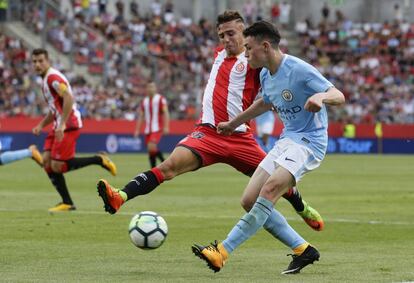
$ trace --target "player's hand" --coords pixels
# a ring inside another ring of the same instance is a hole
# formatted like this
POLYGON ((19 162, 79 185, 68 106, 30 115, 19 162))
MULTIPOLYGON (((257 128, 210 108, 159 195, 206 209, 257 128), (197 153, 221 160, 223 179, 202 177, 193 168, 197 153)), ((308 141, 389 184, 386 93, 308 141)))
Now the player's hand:
POLYGON ((64 135, 64 131, 66 127, 64 124, 62 125, 60 125, 56 128, 55 133, 56 140, 59 142, 63 140, 64 135))
POLYGON ((169 134, 169 128, 168 127, 164 127, 163 130, 163 134, 166 134, 164 135, 169 134))
POLYGON ((304 109, 310 112, 319 112, 321 109, 323 105, 323 97, 324 93, 317 93, 310 97, 309 97, 305 104, 304 109))
POLYGON ((37 136, 40 135, 42 128, 40 125, 35 126, 32 130, 32 133, 37 136))
POLYGON ((134 131, 133 137, 136 138, 138 138, 140 134, 140 132, 138 131, 134 131))
POLYGON ((233 132, 235 128, 232 126, 230 122, 220 122, 217 126, 217 133, 224 135, 231 135, 233 132))

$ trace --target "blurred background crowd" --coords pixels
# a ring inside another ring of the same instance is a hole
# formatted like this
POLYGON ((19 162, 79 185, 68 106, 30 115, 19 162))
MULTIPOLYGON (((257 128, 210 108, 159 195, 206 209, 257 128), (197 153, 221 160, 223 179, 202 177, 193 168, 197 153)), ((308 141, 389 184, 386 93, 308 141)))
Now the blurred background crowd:
MULTIPOLYGON (((173 119, 197 119, 203 89, 207 81, 213 59, 214 51, 218 44, 214 21, 204 18, 195 21, 189 16, 177 15, 172 1, 153 1, 148 11, 140 11, 139 1, 129 1, 129 5, 125 5, 125 1, 116 1, 115 9, 108 10, 107 1, 97 0, 82 1, 76 0, 66 7, 53 8, 54 1, 49 1, 52 8, 47 9, 38 1, 27 1, 18 14, 25 26, 35 34, 41 34, 47 21, 47 41, 63 56, 71 56, 74 65, 86 67, 87 77, 64 65, 58 58, 53 61, 53 65, 65 73, 70 81, 83 117, 99 119, 135 119, 137 106, 145 93, 145 82, 155 78, 159 92, 167 97, 173 119), (88 78, 103 77, 98 83, 88 78)), ((372 22, 353 22, 340 10, 331 11, 331 7, 326 2, 321 11, 321 16, 316 22, 309 18, 294 22, 289 17, 292 8, 287 1, 272 2, 264 6, 246 0, 241 9, 248 23, 258 19, 272 20, 281 30, 283 35, 290 35, 281 42, 282 50, 300 57, 313 64, 347 96, 346 106, 330 110, 330 118, 334 121, 361 123, 414 123, 414 23, 404 20, 400 6, 393 6, 395 17, 392 21, 372 22)), ((0 30, 0 116, 42 116, 47 109, 42 97, 39 78, 31 71, 30 50, 23 40, 0 30)))

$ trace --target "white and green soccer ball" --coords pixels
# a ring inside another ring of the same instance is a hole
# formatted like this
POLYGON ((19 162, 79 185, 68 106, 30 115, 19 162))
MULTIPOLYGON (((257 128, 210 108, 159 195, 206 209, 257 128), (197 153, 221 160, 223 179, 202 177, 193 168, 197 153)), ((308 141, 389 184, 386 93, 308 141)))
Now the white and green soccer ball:
POLYGON ((149 211, 143 211, 133 216, 130 222, 129 227, 129 235, 131 240, 134 245, 142 249, 155 249, 161 246, 165 240, 168 233, 168 227, 166 221, 159 215, 155 212, 149 211))

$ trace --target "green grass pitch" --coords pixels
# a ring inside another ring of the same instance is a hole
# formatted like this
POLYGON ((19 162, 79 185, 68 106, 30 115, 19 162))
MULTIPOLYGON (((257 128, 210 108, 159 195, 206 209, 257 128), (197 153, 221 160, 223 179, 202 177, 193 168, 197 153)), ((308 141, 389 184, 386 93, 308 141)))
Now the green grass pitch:
POLYGON ((113 160, 118 164, 119 176, 113 177, 99 167, 90 167, 66 174, 66 179, 78 210, 74 212, 50 214, 46 210, 58 202, 59 198, 43 171, 30 160, 20 161, 0 168, 0 282, 393 282, 414 281, 414 156, 332 155, 327 157, 320 168, 306 176, 299 185, 303 197, 322 214, 325 220, 325 231, 316 232, 307 227, 285 200, 279 200, 277 207, 301 235, 317 247, 321 253, 320 261, 304 269, 297 275, 280 275, 281 271, 286 268, 291 259, 285 255, 292 252, 262 230, 232 254, 225 267, 216 275, 199 259, 192 254, 190 248, 193 243, 205 244, 216 239, 222 240, 243 214, 239 202, 242 191, 248 179, 227 165, 216 165, 183 175, 164 184, 151 194, 132 200, 125 205, 117 215, 109 215, 103 212, 101 199, 97 195, 95 184, 99 178, 107 178, 113 185, 122 186, 138 173, 149 168, 146 155, 114 155, 113 160), (169 234, 163 246, 156 250, 143 251, 133 246, 129 239, 127 231, 129 221, 133 214, 145 210, 153 210, 162 215, 169 225, 169 234))

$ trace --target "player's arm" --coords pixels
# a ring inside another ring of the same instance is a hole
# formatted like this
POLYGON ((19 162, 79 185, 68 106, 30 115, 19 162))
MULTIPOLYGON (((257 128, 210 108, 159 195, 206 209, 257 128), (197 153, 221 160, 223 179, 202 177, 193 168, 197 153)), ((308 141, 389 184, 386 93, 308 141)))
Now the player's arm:
POLYGON ((254 102, 251 106, 231 120, 227 122, 222 122, 217 125, 217 131, 219 134, 230 135, 236 128, 242 124, 247 122, 265 112, 271 109, 272 105, 265 102, 263 98, 260 98, 254 102))
POLYGON ((342 92, 338 90, 338 89, 334 87, 330 87, 326 92, 322 92, 314 94, 313 96, 309 97, 304 107, 307 111, 312 112, 316 112, 320 111, 323 105, 323 104, 334 105, 340 105, 344 103, 345 102, 345 98, 342 92))
POLYGON ((169 132, 170 116, 168 108, 168 105, 165 103, 163 106, 163 134, 168 134, 169 132))
POLYGON ((136 121, 136 125, 134 133, 134 137, 138 137, 140 134, 141 127, 144 117, 144 113, 142 109, 141 110, 141 106, 138 111, 138 113, 136 121))
POLYGON ((33 134, 35 135, 39 135, 42 129, 53 122, 53 113, 50 111, 49 110, 47 114, 32 130, 33 134))
POLYGON ((60 123, 58 124, 56 129, 55 132, 57 140, 60 141, 63 139, 64 131, 66 127, 66 123, 69 117, 73 107, 74 103, 74 99, 67 86, 65 83, 56 81, 52 83, 59 96, 62 97, 63 101, 62 111, 60 123))

